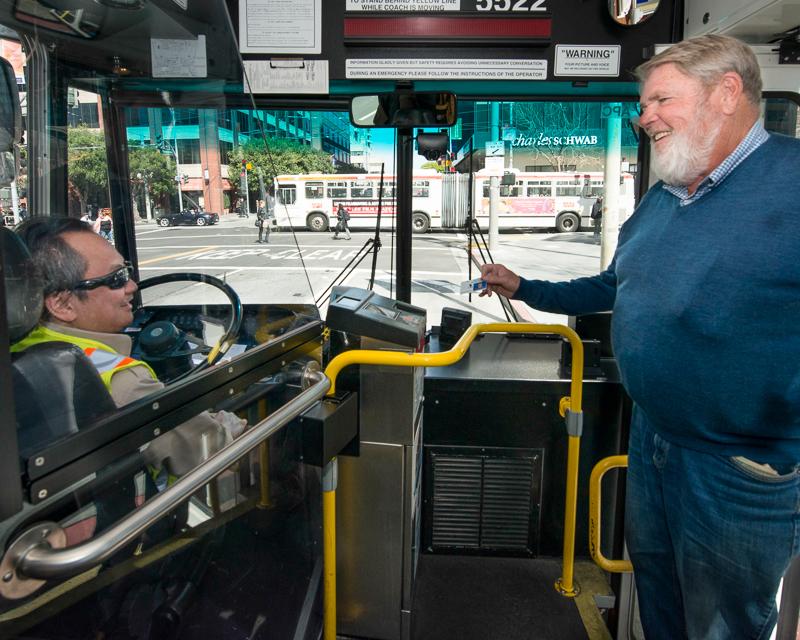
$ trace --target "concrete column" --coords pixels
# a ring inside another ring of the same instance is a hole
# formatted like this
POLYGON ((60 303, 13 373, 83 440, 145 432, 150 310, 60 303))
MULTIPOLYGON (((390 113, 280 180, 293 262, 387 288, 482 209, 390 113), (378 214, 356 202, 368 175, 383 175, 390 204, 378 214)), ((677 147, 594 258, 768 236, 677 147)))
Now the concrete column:
POLYGON ((621 117, 622 107, 621 103, 609 103, 602 108, 609 115, 606 119, 606 133, 604 181, 605 196, 603 203, 602 220, 601 259, 601 270, 607 268, 613 258, 617 246, 620 221, 620 173, 621 151, 621 117))
POLYGON ((220 156, 217 117, 217 111, 212 109, 199 109, 198 114, 200 145, 201 172, 203 180, 203 195, 205 210, 222 214, 224 205, 224 188, 221 170, 222 160, 220 156))

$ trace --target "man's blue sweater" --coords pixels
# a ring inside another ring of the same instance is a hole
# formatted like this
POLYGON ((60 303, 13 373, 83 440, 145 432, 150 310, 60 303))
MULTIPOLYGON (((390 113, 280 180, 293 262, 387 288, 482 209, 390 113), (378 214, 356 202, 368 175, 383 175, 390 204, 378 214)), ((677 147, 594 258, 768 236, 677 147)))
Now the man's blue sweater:
POLYGON ((667 440, 693 449, 729 456, 740 455, 764 463, 800 463, 800 140, 772 135, 720 183, 696 201, 684 206, 658 183, 646 194, 633 216, 621 227, 617 252, 608 270, 598 275, 562 283, 523 280, 515 296, 537 309, 570 315, 613 309, 612 341, 625 389, 655 428, 667 440))

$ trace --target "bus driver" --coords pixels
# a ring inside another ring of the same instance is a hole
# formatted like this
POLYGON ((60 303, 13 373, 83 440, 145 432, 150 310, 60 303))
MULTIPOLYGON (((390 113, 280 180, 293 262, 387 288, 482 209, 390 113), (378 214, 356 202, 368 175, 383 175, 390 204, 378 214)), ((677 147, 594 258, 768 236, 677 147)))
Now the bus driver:
MULTIPOLYGON (((11 347, 12 352, 18 352, 40 342, 59 341, 71 343, 83 350, 95 366, 116 405, 122 406, 163 388, 152 369, 144 362, 130 358, 131 338, 119 332, 132 322, 132 298, 138 287, 130 276, 130 268, 112 245, 95 233, 89 224, 73 218, 34 218, 23 224, 18 231, 31 252, 33 261, 44 282, 44 305, 40 322, 28 335, 11 347)), ((212 454, 241 431, 244 423, 235 416, 222 411, 215 415, 203 412, 153 441, 144 452, 145 460, 156 469, 163 469, 171 476, 184 475, 205 458, 201 443, 206 433, 212 454)))

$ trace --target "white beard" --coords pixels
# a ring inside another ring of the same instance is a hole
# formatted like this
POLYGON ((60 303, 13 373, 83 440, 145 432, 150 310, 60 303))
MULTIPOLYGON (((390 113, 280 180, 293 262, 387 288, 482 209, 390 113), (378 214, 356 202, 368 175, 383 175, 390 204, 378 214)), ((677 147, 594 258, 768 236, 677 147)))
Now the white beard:
POLYGON ((704 119, 699 113, 695 113, 696 118, 692 128, 679 133, 673 132, 663 149, 657 150, 653 146, 652 168, 655 174, 667 184, 675 186, 687 186, 691 184, 707 170, 721 127, 721 120, 712 121, 705 126, 704 119))

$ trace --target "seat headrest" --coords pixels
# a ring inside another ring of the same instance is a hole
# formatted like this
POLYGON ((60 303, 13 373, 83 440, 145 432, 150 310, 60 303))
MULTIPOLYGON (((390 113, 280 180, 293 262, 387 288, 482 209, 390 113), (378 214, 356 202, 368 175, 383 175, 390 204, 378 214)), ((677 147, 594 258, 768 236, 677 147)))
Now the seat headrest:
POLYGON ((43 285, 33 266, 30 253, 20 238, 8 228, 0 227, 0 254, 2 254, 6 299, 6 312, 11 344, 21 339, 36 326, 41 316, 43 301, 43 285))

